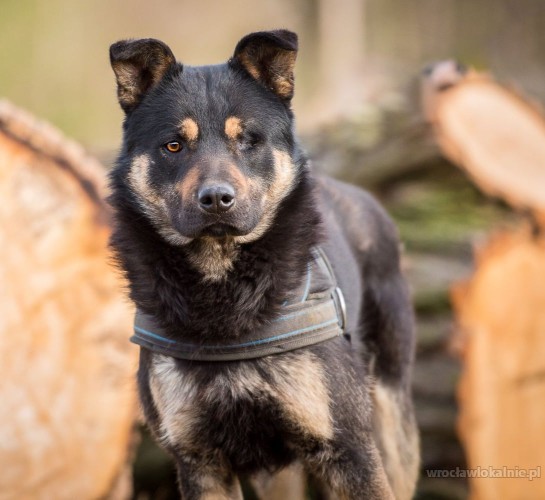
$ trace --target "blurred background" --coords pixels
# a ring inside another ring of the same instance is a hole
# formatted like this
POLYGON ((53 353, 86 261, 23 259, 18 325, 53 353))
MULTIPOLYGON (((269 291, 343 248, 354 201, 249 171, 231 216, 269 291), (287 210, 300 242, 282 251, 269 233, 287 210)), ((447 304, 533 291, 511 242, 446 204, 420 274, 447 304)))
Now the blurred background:
POLYGON ((272 0, 215 2, 211 0, 195 2, 176 0, 145 1, 97 0, 88 2, 21 0, 3 0, 0 21, 0 45, 3 49, 0 91, 5 96, 39 116, 49 120, 93 151, 109 152, 119 145, 121 113, 116 102, 114 81, 108 59, 108 47, 115 40, 130 37, 157 37, 169 44, 179 60, 190 65, 218 63, 230 57, 237 41, 246 33, 273 27, 283 27, 296 31, 300 36, 295 107, 301 128, 308 129, 339 115, 357 115, 366 102, 399 101, 401 89, 429 62, 453 57, 494 73, 497 77, 520 85, 528 93, 545 99, 545 89, 542 83, 545 70, 543 25, 545 17, 545 4, 534 0, 317 0, 272 0))
MULTIPOLYGON (((418 499, 464 499, 470 492, 466 478, 429 478, 426 470, 466 468, 468 458, 457 432, 458 403, 456 395, 462 367, 455 339, 450 290, 453 284, 470 277, 474 269, 474 247, 485 242, 492 230, 515 227, 526 219, 502 201, 485 196, 463 171, 446 159, 424 117, 420 97, 421 70, 432 62, 453 58, 489 74, 535 103, 545 102, 545 1, 528 0, 243 0, 225 2, 173 0, 96 0, 84 3, 67 0, 2 0, 0 20, 0 97, 53 124, 110 169, 120 143, 122 115, 116 99, 114 77, 108 61, 108 47, 115 40, 132 37, 156 37, 166 42, 179 60, 188 65, 219 63, 229 58, 238 40, 248 32, 283 27, 298 32, 300 39, 294 105, 302 141, 318 169, 363 186, 378 196, 397 222, 406 251, 404 265, 412 287, 418 319, 418 348, 414 379, 414 392, 422 443, 422 476, 418 490, 418 499)), ((140 444, 134 446, 134 499, 176 499, 172 468, 166 456, 144 434, 140 444)))

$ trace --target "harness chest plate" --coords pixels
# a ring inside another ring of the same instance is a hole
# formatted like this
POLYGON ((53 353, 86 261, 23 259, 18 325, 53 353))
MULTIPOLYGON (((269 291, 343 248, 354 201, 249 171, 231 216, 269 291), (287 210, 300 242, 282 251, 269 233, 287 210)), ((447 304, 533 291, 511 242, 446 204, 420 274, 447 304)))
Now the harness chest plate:
POLYGON ((346 323, 346 309, 343 295, 336 282, 332 268, 321 247, 312 248, 313 259, 309 262, 307 273, 300 288, 287 303, 283 305, 281 315, 262 326, 254 336, 239 343, 227 345, 210 345, 183 342, 167 337, 154 318, 138 310, 135 318, 134 333, 130 341, 148 350, 180 359, 200 361, 226 361, 250 359, 286 352, 322 342, 343 334, 346 323))

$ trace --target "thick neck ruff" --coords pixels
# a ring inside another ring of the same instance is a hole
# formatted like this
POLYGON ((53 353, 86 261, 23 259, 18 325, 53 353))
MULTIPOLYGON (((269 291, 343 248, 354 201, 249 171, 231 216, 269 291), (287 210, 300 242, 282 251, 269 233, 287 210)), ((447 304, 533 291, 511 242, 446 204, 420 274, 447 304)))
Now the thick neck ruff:
POLYGON ((309 262, 305 278, 291 300, 283 305, 278 316, 263 326, 243 342, 216 345, 181 342, 167 337, 152 316, 137 310, 132 342, 154 352, 180 359, 199 361, 228 361, 250 359, 286 352, 322 342, 342 335, 346 320, 346 313, 343 295, 337 285, 333 271, 326 256, 321 249, 316 247, 312 249, 313 259, 309 262))
POLYGON ((307 168, 303 167, 298 183, 282 203, 274 220, 267 232, 257 241, 241 245, 237 258, 225 279, 216 283, 206 283, 198 271, 194 269, 182 247, 171 245, 159 236, 151 224, 140 213, 137 205, 123 185, 122 179, 112 177, 113 194, 110 199, 117 216, 111 243, 118 262, 128 280, 131 297, 141 315, 153 318, 153 332, 165 339, 190 345, 206 345, 215 346, 244 344, 286 312, 286 303, 292 304, 294 290, 299 290, 307 275, 309 263, 314 262, 313 249, 318 246, 321 238, 321 225, 320 216, 316 209, 313 191, 313 181, 307 168))

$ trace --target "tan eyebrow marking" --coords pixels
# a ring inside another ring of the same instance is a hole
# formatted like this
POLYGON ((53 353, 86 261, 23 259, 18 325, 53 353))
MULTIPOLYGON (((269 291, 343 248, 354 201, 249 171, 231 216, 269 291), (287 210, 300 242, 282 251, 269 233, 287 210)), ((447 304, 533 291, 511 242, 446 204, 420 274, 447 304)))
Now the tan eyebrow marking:
POLYGON ((231 116, 226 119, 225 124, 225 133, 227 137, 231 140, 236 140, 242 132, 242 127, 240 118, 233 116, 231 116))
POLYGON ((180 126, 180 132, 182 136, 187 142, 192 143, 196 142, 199 134, 199 129, 198 125, 194 119, 190 118, 186 118, 181 121, 180 126))

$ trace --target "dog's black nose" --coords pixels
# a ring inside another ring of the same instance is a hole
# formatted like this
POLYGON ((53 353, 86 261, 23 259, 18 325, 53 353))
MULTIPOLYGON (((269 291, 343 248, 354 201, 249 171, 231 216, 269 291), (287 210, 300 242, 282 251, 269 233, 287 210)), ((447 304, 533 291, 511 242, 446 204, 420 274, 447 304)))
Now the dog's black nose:
POLYGON ((198 198, 199 206, 204 210, 210 213, 219 213, 226 212, 234 206, 235 202, 235 192, 232 186, 228 184, 215 184, 217 185, 206 186, 200 189, 198 193, 198 198))

